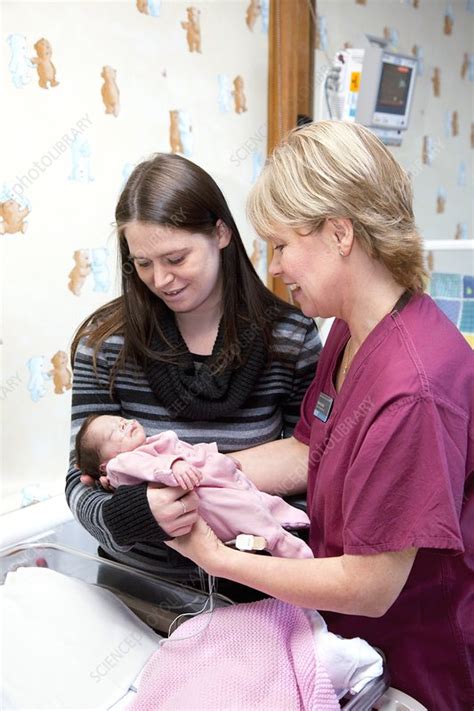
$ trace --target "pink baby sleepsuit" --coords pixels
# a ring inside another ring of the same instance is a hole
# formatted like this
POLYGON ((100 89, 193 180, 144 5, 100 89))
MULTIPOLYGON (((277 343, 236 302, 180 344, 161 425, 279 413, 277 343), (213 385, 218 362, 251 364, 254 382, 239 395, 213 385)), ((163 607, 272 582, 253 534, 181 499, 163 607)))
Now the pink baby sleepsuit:
POLYGON ((217 445, 204 443, 191 445, 179 440, 175 432, 169 430, 148 438, 145 444, 132 451, 119 454, 107 463, 107 474, 113 487, 136 484, 143 480, 157 482, 170 486, 178 486, 171 469, 172 464, 178 460, 183 460, 199 468, 203 474, 203 479, 195 490, 199 498, 199 512, 221 540, 226 541, 233 539, 241 533, 263 536, 267 542, 267 550, 277 557, 313 558, 311 550, 303 541, 284 530, 281 526, 302 527, 308 526, 309 520, 305 513, 291 506, 279 497, 260 492, 238 468, 232 459, 218 452, 217 445))

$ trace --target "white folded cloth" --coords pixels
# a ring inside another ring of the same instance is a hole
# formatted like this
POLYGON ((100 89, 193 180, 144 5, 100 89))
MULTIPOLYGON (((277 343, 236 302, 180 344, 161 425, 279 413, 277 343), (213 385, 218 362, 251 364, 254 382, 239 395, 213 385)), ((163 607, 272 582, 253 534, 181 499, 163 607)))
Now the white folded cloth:
POLYGON ((354 694, 360 691, 369 681, 378 677, 383 673, 383 661, 381 655, 363 639, 359 638, 346 639, 329 632, 325 620, 316 610, 305 609, 304 611, 312 628, 315 654, 317 660, 323 664, 334 687, 337 697, 341 698, 348 692, 354 694))
POLYGON ((125 697, 129 689, 152 654, 156 651, 161 638, 131 612, 117 597, 107 590, 61 574, 47 568, 25 567, 9 573, 0 591, 1 618, 2 672, 1 708, 26 710, 77 709, 108 709, 125 697))

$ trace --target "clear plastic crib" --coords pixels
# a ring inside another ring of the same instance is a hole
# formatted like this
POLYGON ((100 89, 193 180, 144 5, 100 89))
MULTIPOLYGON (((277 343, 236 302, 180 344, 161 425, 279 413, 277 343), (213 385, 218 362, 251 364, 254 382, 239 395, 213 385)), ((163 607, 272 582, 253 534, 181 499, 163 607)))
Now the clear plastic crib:
MULTIPOLYGON (((99 585, 113 592, 130 610, 155 631, 165 636, 179 614, 200 612, 208 600, 207 595, 194 589, 153 576, 135 569, 54 543, 26 543, 5 549, 0 551, 0 584, 3 584, 8 573, 22 566, 32 566, 47 567, 55 571, 91 584, 99 585)), ((343 711, 369 711, 373 708, 390 711, 416 711, 424 708, 404 695, 389 689, 389 675, 385 665, 381 676, 371 681, 358 693, 340 701, 343 711)), ((234 604, 227 598, 215 593, 214 598, 214 607, 220 607, 234 604)))

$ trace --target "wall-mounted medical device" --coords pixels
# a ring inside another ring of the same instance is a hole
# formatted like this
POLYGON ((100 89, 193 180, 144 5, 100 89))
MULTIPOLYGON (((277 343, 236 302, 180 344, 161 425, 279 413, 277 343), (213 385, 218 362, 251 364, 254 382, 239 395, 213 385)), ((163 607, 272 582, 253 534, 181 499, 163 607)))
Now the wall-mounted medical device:
POLYGON ((370 128, 387 145, 401 145, 403 132, 408 126, 409 118, 415 83, 417 59, 387 50, 385 41, 376 38, 368 37, 368 47, 360 49, 345 49, 336 54, 333 65, 326 78, 324 89, 329 117, 355 121, 370 128))
POLYGON ((325 86, 327 106, 330 117, 345 120, 355 120, 357 106, 360 90, 365 49, 350 49, 342 50, 336 54, 333 65, 326 78, 325 86))

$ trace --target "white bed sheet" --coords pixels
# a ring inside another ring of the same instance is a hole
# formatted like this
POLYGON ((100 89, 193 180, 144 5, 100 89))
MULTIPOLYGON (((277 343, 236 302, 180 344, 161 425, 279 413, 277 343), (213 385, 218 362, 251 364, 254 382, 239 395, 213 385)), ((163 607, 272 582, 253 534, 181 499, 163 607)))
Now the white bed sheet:
POLYGON ((142 622, 112 593, 100 587, 86 583, 45 568, 25 567, 8 574, 5 583, 0 589, 0 602, 2 609, 2 680, 1 709, 109 709, 127 695, 130 686, 157 647, 161 638, 142 622))

